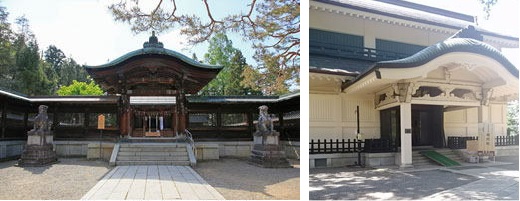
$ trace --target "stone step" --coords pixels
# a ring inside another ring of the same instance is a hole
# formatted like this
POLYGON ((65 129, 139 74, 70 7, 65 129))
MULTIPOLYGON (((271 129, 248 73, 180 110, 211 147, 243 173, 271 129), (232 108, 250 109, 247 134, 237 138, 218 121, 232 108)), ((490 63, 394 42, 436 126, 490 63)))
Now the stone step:
POLYGON ((116 161, 116 165, 122 166, 129 165, 166 165, 183 166, 189 166, 191 162, 187 161, 116 161))
POLYGON ((120 147, 120 152, 186 152, 186 148, 165 147, 120 147))
POLYGON ((186 151, 182 152, 178 151, 180 152, 119 152, 119 156, 186 156, 188 155, 186 151))
POLYGON ((177 147, 179 148, 186 147, 186 144, 184 143, 122 143, 121 142, 120 147, 177 147))
POLYGON ((187 161, 189 160, 187 155, 185 156, 119 156, 117 157, 117 161, 187 161))

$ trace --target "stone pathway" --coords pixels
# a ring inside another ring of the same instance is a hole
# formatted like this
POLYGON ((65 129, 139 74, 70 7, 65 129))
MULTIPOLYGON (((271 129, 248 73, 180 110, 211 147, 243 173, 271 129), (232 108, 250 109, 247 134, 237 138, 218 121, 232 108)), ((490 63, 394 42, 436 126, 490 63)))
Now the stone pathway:
POLYGON ((448 169, 447 170, 456 173, 475 176, 481 178, 480 180, 464 185, 451 189, 436 193, 432 195, 428 196, 422 199, 429 200, 519 200, 519 194, 518 190, 519 186, 519 171, 502 169, 493 167, 478 167, 472 168, 468 167, 468 168, 458 170, 448 169))
POLYGON ((211 186, 190 167, 186 166, 162 166, 153 165, 149 166, 120 166, 116 167, 101 180, 88 192, 82 198, 82 200, 166 200, 179 199, 196 200, 200 199, 207 200, 224 200, 225 198, 211 186))

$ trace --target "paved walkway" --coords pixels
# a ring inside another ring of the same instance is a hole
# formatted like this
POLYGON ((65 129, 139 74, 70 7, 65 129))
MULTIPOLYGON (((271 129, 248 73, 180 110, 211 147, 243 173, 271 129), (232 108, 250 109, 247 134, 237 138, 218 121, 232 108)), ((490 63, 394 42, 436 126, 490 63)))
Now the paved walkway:
POLYGON ((519 186, 519 171, 511 170, 505 170, 500 168, 490 167, 477 167, 473 168, 469 167, 463 167, 464 169, 455 170, 451 169, 446 169, 449 171, 461 174, 477 176, 482 179, 477 181, 454 188, 433 194, 424 198, 426 200, 519 200, 519 194, 518 190, 519 186))
POLYGON ((225 198, 211 186, 190 167, 184 166, 161 166, 154 165, 150 166, 119 166, 115 168, 110 172, 101 180, 86 194, 82 198, 82 200, 162 200, 183 199, 192 200, 196 200, 200 199, 207 200, 224 200, 225 198))

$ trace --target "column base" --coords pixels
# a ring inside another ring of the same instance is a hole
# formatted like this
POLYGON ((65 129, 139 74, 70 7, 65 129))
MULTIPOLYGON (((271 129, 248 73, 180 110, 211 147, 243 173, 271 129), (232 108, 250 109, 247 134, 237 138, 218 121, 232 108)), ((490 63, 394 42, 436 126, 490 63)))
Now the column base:
POLYGON ((411 164, 401 164, 399 167, 399 169, 412 169, 415 167, 411 164))

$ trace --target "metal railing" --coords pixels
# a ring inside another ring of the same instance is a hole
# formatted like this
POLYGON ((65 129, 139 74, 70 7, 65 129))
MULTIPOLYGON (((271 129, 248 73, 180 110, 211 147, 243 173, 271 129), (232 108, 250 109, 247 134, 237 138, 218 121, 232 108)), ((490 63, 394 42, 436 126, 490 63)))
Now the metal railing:
MULTIPOLYGON (((469 140, 478 140, 478 136, 464 137, 463 137, 452 136, 448 137, 448 147, 452 149, 466 149, 466 141, 469 140)), ((513 136, 496 136, 495 139, 495 146, 506 146, 519 145, 519 137, 520 136, 517 135, 513 136)))
POLYGON ((355 59, 359 59, 373 61, 380 61, 400 59, 408 57, 413 54, 407 54, 377 49, 371 48, 352 46, 327 43, 322 42, 318 41, 310 41, 309 48, 310 54, 324 55, 344 58, 355 59))
POLYGON ((358 152, 375 153, 394 152, 398 150, 395 144, 392 140, 382 139, 367 139, 363 140, 349 139, 334 139, 336 140, 331 139, 327 140, 327 139, 322 140, 318 139, 317 141, 312 140, 309 144, 309 148, 310 154, 320 154, 343 153, 356 153, 358 152))

